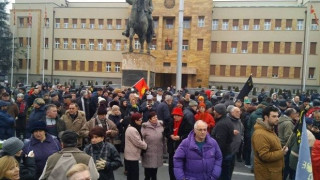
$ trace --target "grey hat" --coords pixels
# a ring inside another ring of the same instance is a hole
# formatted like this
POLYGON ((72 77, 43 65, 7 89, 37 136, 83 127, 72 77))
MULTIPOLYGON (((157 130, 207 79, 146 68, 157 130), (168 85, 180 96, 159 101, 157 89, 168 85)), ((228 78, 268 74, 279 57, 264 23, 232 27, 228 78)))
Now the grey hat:
POLYGON ((147 100, 152 100, 153 98, 153 96, 151 95, 147 95, 147 100))
POLYGON ((226 113, 226 106, 223 104, 218 104, 214 106, 214 110, 219 114, 221 115, 225 115, 226 113))
POLYGON ((24 144, 21 140, 16 137, 12 137, 10 138, 5 141, 4 140, 3 146, 3 148, 2 146, 4 152, 9 155, 12 156, 16 154, 18 152, 23 149, 24 144))
POLYGON ((7 101, 0 100, 0 107, 7 106, 11 105, 10 104, 10 102, 5 102, 7 101))
POLYGON ((16 95, 18 96, 16 97, 20 98, 24 98, 24 94, 20 93, 16 95))
POLYGON ((198 103, 195 101, 194 100, 190 100, 189 105, 190 107, 194 106, 198 106, 198 103))

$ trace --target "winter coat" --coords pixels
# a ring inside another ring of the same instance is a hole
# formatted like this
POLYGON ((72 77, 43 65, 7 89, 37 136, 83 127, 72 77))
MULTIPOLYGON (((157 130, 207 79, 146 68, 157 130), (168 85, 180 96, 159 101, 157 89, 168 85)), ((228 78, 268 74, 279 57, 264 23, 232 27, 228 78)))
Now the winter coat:
POLYGON ((28 121, 29 125, 36 121, 38 121, 44 117, 46 116, 46 114, 45 105, 41 105, 43 106, 40 106, 40 108, 34 108, 30 114, 29 117, 28 121))
MULTIPOLYGON (((57 136, 55 137, 60 138, 65 130, 66 130, 66 126, 64 121, 62 120, 57 116, 55 119, 56 121, 55 130, 53 130, 57 133, 50 133, 50 131, 47 125, 48 130, 48 134, 49 133, 52 135, 57 136)), ((44 117, 40 120, 46 122, 46 117, 44 117)))
POLYGON ((143 102, 140 106, 140 112, 143 113, 143 122, 149 121, 148 120, 148 116, 150 112, 158 110, 157 109, 157 105, 158 107, 159 103, 158 101, 152 103, 151 107, 149 110, 147 106, 147 101, 143 102))
POLYGON ((69 112, 69 110, 65 111, 67 112, 60 118, 65 122, 66 129, 68 130, 72 130, 76 132, 76 133, 81 136, 78 139, 78 143, 77 147, 81 147, 82 145, 82 139, 80 131, 81 129, 85 124, 87 122, 86 119, 85 113, 82 111, 78 111, 77 117, 73 120, 70 115, 69 112))
POLYGON ((188 107, 184 109, 183 114, 184 114, 183 119, 185 121, 188 123, 193 126, 195 122, 195 116, 196 112, 192 109, 190 108, 192 107, 188 107))
POLYGON ((256 123, 254 127, 254 132, 252 136, 252 144, 254 155, 254 172, 256 180, 282 180, 282 171, 284 167, 284 156, 279 138, 277 136, 273 130, 273 128, 269 127, 265 124, 261 118, 259 118, 256 123))
POLYGON ((233 125, 234 129, 234 130, 238 130, 239 132, 239 134, 238 135, 234 135, 233 138, 232 142, 230 146, 231 146, 231 150, 232 154, 237 154, 235 153, 239 152, 239 149, 243 141, 244 137, 244 128, 240 119, 237 119, 232 116, 229 113, 227 116, 231 121, 233 125))
POLYGON ((15 134, 14 124, 15 122, 14 118, 7 113, 7 112, 0 109, 0 139, 3 140, 7 139, 14 136, 15 134))
POLYGON ((158 105, 157 110, 157 116, 159 120, 162 120, 165 126, 172 120, 170 109, 167 103, 165 101, 163 102, 162 102, 158 105))
POLYGON ((279 118, 278 129, 278 135, 280 139, 281 145, 282 147, 285 146, 285 145, 289 139, 290 136, 293 132, 294 127, 295 127, 293 123, 291 118, 285 115, 283 115, 279 118))
POLYGON ((312 166, 313 176, 314 180, 320 180, 320 140, 316 140, 313 146, 312 151, 312 166))
POLYGON ((148 121, 142 124, 141 132, 144 139, 148 146, 146 152, 142 154, 142 166, 146 168, 157 168, 162 166, 163 164, 163 153, 165 153, 166 149, 166 145, 165 143, 163 122, 159 120, 158 120, 157 124, 155 127, 148 121))
POLYGON ((147 145, 145 141, 141 139, 141 137, 137 129, 129 125, 125 133, 125 142, 124 157, 126 160, 137 161, 140 159, 141 151, 142 149, 146 150, 147 149, 147 145))
POLYGON ((219 178, 221 171, 222 158, 222 154, 218 145, 216 141, 207 134, 205 141, 201 151, 195 141, 195 135, 194 131, 191 131, 187 138, 183 140, 176 151, 174 158, 174 173, 177 180, 182 180, 186 179, 191 180, 214 180, 219 178))
POLYGON ((21 102, 17 102, 18 112, 19 112, 18 115, 16 122, 16 129, 19 130, 25 130, 26 128, 26 120, 27 106, 26 102, 24 100, 21 102), (21 105, 22 103, 24 107, 24 109, 20 109, 21 105))
POLYGON ((60 143, 56 138, 51 135, 47 133, 46 134, 46 139, 42 142, 32 136, 30 139, 26 140, 26 141, 23 148, 23 155, 21 156, 29 155, 27 154, 31 151, 33 151, 35 156, 36 170, 36 177, 39 178, 45 166, 47 160, 49 156, 56 152, 61 150, 60 143))
POLYGON ((227 157, 226 156, 231 154, 231 144, 233 140, 234 132, 234 128, 232 123, 231 120, 224 115, 224 116, 221 117, 216 119, 216 125, 213 130, 212 132, 212 136, 217 142, 223 155, 223 157, 227 157))
POLYGON ((182 141, 183 140, 188 137, 188 134, 192 131, 193 127, 193 126, 188 123, 182 119, 181 119, 182 121, 179 128, 178 132, 178 136, 180 136, 180 140, 175 141, 171 139, 171 137, 169 136, 173 135, 174 124, 174 120, 170 121, 168 125, 165 129, 165 132, 164 132, 167 139, 167 152, 170 154, 174 154, 174 153, 182 141))
POLYGON ((248 122, 247 123, 248 131, 250 134, 250 138, 252 135, 254 130, 254 126, 256 122, 257 119, 259 118, 263 118, 262 115, 263 108, 262 107, 258 107, 256 111, 255 111, 251 114, 248 122))
POLYGON ((84 152, 91 156, 93 159, 95 164, 96 160, 100 160, 100 158, 107 161, 107 163, 104 169, 99 171, 99 179, 104 180, 115 180, 113 171, 119 168, 122 164, 120 156, 118 152, 114 146, 110 143, 106 142, 102 142, 97 146, 95 146, 91 144, 87 145, 84 149, 84 152))
POLYGON ((210 134, 215 125, 215 121, 211 114, 207 112, 201 113, 202 112, 198 112, 194 117, 196 121, 198 120, 202 120, 207 123, 208 127, 208 133, 210 134))

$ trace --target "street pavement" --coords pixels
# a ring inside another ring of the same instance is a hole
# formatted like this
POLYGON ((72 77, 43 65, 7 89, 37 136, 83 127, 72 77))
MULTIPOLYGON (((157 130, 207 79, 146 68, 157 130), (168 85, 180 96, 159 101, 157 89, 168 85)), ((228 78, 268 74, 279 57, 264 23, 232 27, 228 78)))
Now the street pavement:
MULTIPOLYGON (((254 176, 247 167, 244 166, 244 163, 236 162, 232 178, 232 180, 254 180, 254 176)), ((158 168, 158 171, 157 176, 158 180, 169 180, 168 165, 169 164, 165 163, 164 164, 162 167, 158 168)), ((120 167, 120 168, 115 171, 114 170, 115 180, 126 180, 126 176, 124 174, 124 167, 120 167)), ((139 179, 142 180, 144 179, 144 169, 141 165, 141 163, 139 163, 140 167, 139 168, 139 179)))

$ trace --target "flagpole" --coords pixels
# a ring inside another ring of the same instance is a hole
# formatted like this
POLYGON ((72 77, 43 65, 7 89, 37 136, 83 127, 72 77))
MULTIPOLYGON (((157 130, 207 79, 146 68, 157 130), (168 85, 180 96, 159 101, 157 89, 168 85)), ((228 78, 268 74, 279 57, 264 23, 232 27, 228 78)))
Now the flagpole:
POLYGON ((10 83, 12 88, 13 84, 13 73, 14 57, 15 48, 14 48, 15 46, 14 45, 15 29, 16 21, 15 12, 15 8, 13 9, 14 17, 13 30, 12 45, 12 50, 11 65, 11 81, 10 83))
POLYGON ((304 60, 303 75, 303 84, 302 91, 305 91, 306 89, 307 70, 308 62, 309 45, 310 27, 311 23, 310 18, 311 14, 310 16, 311 4, 311 0, 309 6, 307 6, 307 14, 306 19, 307 23, 305 24, 307 24, 306 29, 306 34, 305 47, 304 58, 305 62, 304 60))
MULTIPOLYGON (((46 41, 45 43, 46 35, 46 25, 47 13, 46 4, 45 5, 45 10, 44 25, 44 29, 43 44, 43 56, 42 71, 42 81, 44 84, 44 73, 45 63, 46 47, 46 41)), ((46 1, 47 4, 47 0, 46 1)))
POLYGON ((183 23, 184 5, 184 0, 180 0, 179 5, 179 25, 178 42, 178 50, 177 59, 176 76, 176 90, 181 90, 182 68, 182 50, 183 32, 183 23))
POLYGON ((30 26, 31 26, 29 21, 28 26, 28 33, 27 48, 27 69, 26 80, 26 84, 29 85, 29 65, 30 61, 29 63, 30 53, 30 26))

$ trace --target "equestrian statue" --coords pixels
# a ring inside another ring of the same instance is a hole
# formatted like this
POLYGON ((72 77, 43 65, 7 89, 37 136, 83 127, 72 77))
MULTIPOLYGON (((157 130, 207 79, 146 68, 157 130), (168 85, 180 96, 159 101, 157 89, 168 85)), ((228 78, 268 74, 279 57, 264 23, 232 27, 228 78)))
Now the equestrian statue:
POLYGON ((137 34, 139 39, 140 45, 140 53, 144 53, 144 43, 146 40, 147 44, 147 53, 150 54, 150 47, 152 38, 154 35, 154 31, 152 13, 153 9, 152 0, 125 0, 128 4, 132 5, 131 13, 129 19, 126 29, 122 34, 123 35, 127 37, 129 37, 130 43, 129 48, 129 52, 133 52, 132 41, 135 34, 137 34))

